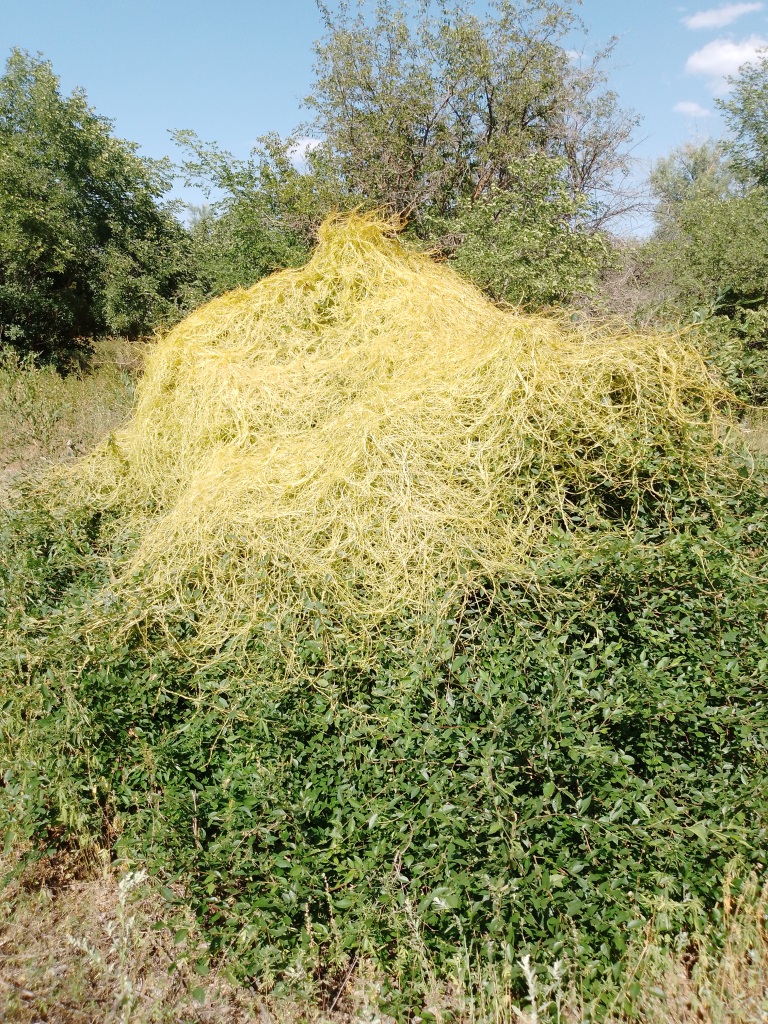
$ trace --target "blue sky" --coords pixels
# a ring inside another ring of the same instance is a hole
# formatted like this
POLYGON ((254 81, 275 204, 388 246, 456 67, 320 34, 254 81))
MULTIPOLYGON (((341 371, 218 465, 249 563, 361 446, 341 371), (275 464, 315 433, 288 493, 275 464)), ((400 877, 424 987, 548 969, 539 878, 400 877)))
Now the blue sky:
POLYGON ((637 110, 643 117, 635 153, 646 164, 686 140, 722 135, 723 127, 713 100, 726 94, 726 78, 768 44, 768 3, 748 2, 702 3, 684 5, 655 0, 585 0, 580 11, 590 30, 587 49, 614 34, 620 37, 612 63, 612 83, 624 104, 637 110))
MULTIPOLYGON (((286 134, 304 117, 299 105, 311 82, 312 42, 322 30, 313 0, 77 0, 0 0, 0 52, 5 57, 14 44, 50 58, 66 91, 82 85, 98 112, 113 118, 119 135, 139 143, 148 156, 176 155, 167 131, 186 127, 244 157, 258 136, 272 130, 286 134)), ((611 80, 625 105, 634 107, 643 117, 635 152, 643 166, 686 139, 720 134, 721 127, 712 99, 723 92, 723 78, 768 42, 768 2, 703 3, 685 6, 657 0, 585 0, 579 11, 589 31, 586 41, 573 41, 591 51, 613 35, 621 37, 611 63, 611 80)))

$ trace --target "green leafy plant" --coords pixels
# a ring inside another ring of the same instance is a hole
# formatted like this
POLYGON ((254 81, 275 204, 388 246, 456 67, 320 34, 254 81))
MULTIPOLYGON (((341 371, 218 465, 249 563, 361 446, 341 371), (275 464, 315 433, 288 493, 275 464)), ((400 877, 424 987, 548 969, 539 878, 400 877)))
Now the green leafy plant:
POLYGON ((645 274, 651 283, 657 319, 697 325, 693 335, 730 387, 745 402, 762 405, 768 398, 768 348, 765 313, 768 290, 768 196, 763 185, 741 184, 735 175, 733 162, 724 146, 706 143, 699 147, 685 146, 658 164, 651 178, 657 198, 657 231, 642 253, 645 274))
POLYGON ((87 339, 108 329, 131 335, 147 334, 155 324, 172 319, 178 303, 179 279, 185 276, 185 231, 161 200, 171 185, 169 164, 138 157, 136 146, 113 137, 111 122, 93 111, 81 89, 65 98, 50 63, 14 49, 0 80, 0 340, 25 352, 39 353, 65 364, 87 339))
POLYGON ((553 962, 576 939, 579 979, 595 987, 619 961, 627 940, 650 924, 671 935, 701 926, 730 866, 766 863, 766 634, 768 602, 755 581, 765 573, 766 498, 745 476, 742 493, 724 502, 679 497, 675 522, 642 527, 633 537, 597 537, 590 556, 573 550, 567 535, 553 536, 551 555, 537 566, 537 585, 501 584, 436 624, 428 649, 406 619, 392 622, 373 663, 317 612, 296 652, 311 680, 300 689, 284 686, 284 668, 251 649, 252 671, 225 656, 203 671, 183 657, 183 632, 172 645, 137 635, 114 647, 107 628, 93 632, 89 594, 106 581, 101 539, 109 524, 91 519, 58 524, 31 503, 5 520, 2 596, 8 638, 3 645, 2 739, 6 766, 0 804, 4 828, 44 846, 68 836, 108 843, 183 885, 216 951, 236 951, 242 971, 269 984, 300 960, 307 970, 345 963, 356 950, 381 962, 398 981, 387 997, 393 1007, 411 998, 424 948, 437 971, 445 970, 458 945, 465 944, 489 959, 535 950, 537 962, 553 962))
POLYGON ((536 307, 563 303, 594 289, 600 276, 613 261, 611 250, 604 235, 590 229, 591 209, 585 196, 572 196, 565 181, 563 160, 534 156, 509 162, 505 189, 493 188, 473 202, 464 201, 451 218, 425 218, 434 246, 443 250, 455 268, 496 300, 536 307))

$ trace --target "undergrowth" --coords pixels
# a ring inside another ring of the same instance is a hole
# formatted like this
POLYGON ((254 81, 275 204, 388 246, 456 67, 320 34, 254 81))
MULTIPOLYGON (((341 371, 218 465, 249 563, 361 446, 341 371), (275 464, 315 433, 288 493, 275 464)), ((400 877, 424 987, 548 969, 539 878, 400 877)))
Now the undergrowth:
MULTIPOLYGON (((304 979, 303 993, 266 993, 232 984, 226 959, 208 970, 204 956, 207 948, 190 916, 176 918, 176 928, 167 928, 167 912, 155 881, 120 864, 108 865, 102 859, 54 854, 18 868, 18 854, 0 858, 0 873, 13 876, 0 901, 0 1019, 18 1024, 47 1020, 51 1024, 79 1024, 84 1018, 110 1024, 152 1024, 225 1022, 237 1024, 397 1024, 377 1004, 384 976, 371 961, 351 959, 348 969, 330 985, 327 978, 304 979)), ((655 938, 650 930, 631 945, 623 959, 622 988, 609 981, 603 995, 610 1022, 626 1019, 625 1010, 644 1024, 762 1024, 768 1005, 768 934, 766 930, 766 889, 749 877, 736 897, 727 882, 705 934, 678 936, 674 943, 655 938)), ((434 1019, 455 1024, 576 1024, 586 1018, 578 977, 570 977, 563 957, 538 972, 529 957, 521 958, 526 990, 523 996, 511 986, 508 969, 476 961, 458 951, 452 977, 439 981, 424 970, 425 1009, 434 1019)))
POLYGON ((575 969, 589 994, 619 964, 628 939, 649 925, 670 936, 702 929, 728 870, 743 874, 768 864, 766 730, 766 499, 753 485, 717 515, 681 504, 679 525, 597 540, 590 555, 574 550, 566 533, 553 541, 549 558, 536 564, 537 585, 498 581, 493 593, 481 592, 434 628, 428 656, 408 621, 391 622, 374 663, 315 612, 296 651, 308 680, 303 687, 287 686, 283 669, 254 645, 249 674, 225 653, 203 668, 185 656, 182 634, 174 645, 133 634, 118 644, 90 629, 90 602, 105 583, 98 522, 59 523, 32 501, 7 518, 3 536, 2 600, 10 629, 2 647, 4 779, 0 809, 9 838, 24 837, 42 849, 67 837, 108 845, 185 888, 183 899, 168 887, 169 916, 177 899, 192 904, 217 954, 234 955, 241 974, 269 986, 292 974, 341 969, 352 956, 372 957, 398 979, 384 1000, 397 1016, 412 999, 424 948, 437 972, 447 971, 459 947, 492 963, 507 960, 514 977, 522 950, 547 963, 575 947, 575 969))
POLYGON ((116 338, 95 342, 87 363, 63 376, 53 366, 36 363, 31 356, 22 359, 14 350, 0 348, 0 497, 20 478, 85 454, 112 429, 118 426, 127 418, 133 403, 136 371, 140 363, 140 346, 116 338))
POLYGON ((337 240, 307 268, 199 312, 154 353, 133 421, 81 465, 29 485, 0 515, 0 762, 0 824, 8 845, 25 842, 34 856, 72 846, 104 848, 162 879, 168 925, 192 909, 208 947, 201 973, 221 964, 263 990, 332 993, 363 962, 381 972, 381 1006, 397 1020, 436 1019, 427 992, 457 977, 457 957, 482 976, 503 978, 509 1000, 552 983, 546 970, 559 962, 579 986, 585 1016, 616 1013, 615 992, 632 994, 627 955, 647 938, 696 963, 703 935, 718 943, 718 904, 726 878, 735 894, 768 864, 768 656, 768 499, 763 471, 739 445, 703 363, 672 339, 580 337, 553 325, 487 310, 480 296, 457 285, 464 324, 481 317, 461 373, 455 334, 429 348, 453 286, 442 270, 425 320, 418 262, 366 224, 337 240), (422 334, 405 356, 430 369, 428 401, 419 406, 420 375, 389 358, 403 351, 403 308, 422 334), (262 355, 283 304, 311 320, 283 333, 294 349, 262 355), (372 250, 380 290, 362 298, 361 256, 372 250), (349 348, 351 324, 366 325, 376 354, 349 348), (326 292, 350 297, 351 313, 317 304, 326 292), (404 586, 384 601, 391 567, 404 586), (291 393, 300 419, 288 430, 291 393))

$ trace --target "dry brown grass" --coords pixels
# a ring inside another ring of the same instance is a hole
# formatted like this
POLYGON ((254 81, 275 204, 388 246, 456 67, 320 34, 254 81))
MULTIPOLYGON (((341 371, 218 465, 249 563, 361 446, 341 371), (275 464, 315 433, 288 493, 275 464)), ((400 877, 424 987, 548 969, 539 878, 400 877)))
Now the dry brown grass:
POLYGON ((91 361, 84 371, 61 376, 53 368, 20 361, 12 350, 0 350, 0 497, 22 476, 39 472, 49 467, 81 456, 127 418, 133 403, 135 382, 143 359, 143 347, 113 337, 96 343, 91 361))
MULTIPOLYGON (((386 1024, 389 1019, 374 1010, 375 984, 363 976, 348 979, 331 1012, 320 1000, 270 996, 232 984, 224 967, 201 976, 196 966, 205 960, 207 948, 191 922, 178 913, 171 929, 164 925, 169 908, 142 874, 117 870, 95 855, 41 860, 7 884, 0 899, 0 1021, 16 1024, 82 1024, 86 1021, 113 1024, 163 1024, 167 1022, 256 1024, 349 1024, 353 1021, 386 1024)), ((0 876, 19 866, 8 858, 0 861, 0 876)))
MULTIPOLYGON (((15 1024, 83 1024, 164 1024, 168 1022, 251 1024, 396 1024, 375 1006, 379 986, 372 968, 355 964, 330 992, 310 979, 299 979, 293 996, 263 993, 232 984, 223 965, 201 978, 195 967, 207 949, 191 922, 178 917, 171 928, 164 926, 169 910, 154 886, 141 875, 114 868, 94 855, 42 860, 18 874, 3 891, 0 903, 0 1020, 15 1024)), ((705 936, 695 941, 684 936, 669 948, 651 940, 628 954, 627 979, 606 1024, 635 1020, 647 1024, 764 1024, 768 1019, 768 887, 753 881, 736 900, 727 893, 717 913, 724 922, 725 941, 718 945, 705 936)), ((579 997, 577 976, 566 983, 565 974, 555 964, 546 972, 530 976, 529 998, 516 1001, 505 978, 464 967, 453 982, 436 984, 426 1002, 435 1020, 457 1024, 572 1024, 593 1019, 579 997)), ((0 861, 0 876, 19 865, 8 858, 0 861)), ((418 1024, 419 1016, 411 1016, 408 1024, 418 1024)))
MULTIPOLYGON (((95 863, 83 864, 44 861, 24 873, 7 888, 0 913, 0 1019, 27 1024, 39 1020, 67 1024, 85 1021, 102 1021, 187 1019, 193 1021, 212 1021, 211 1008, 196 1005, 188 990, 193 987, 185 969, 168 974, 176 952, 171 941, 148 927, 160 915, 156 900, 126 875, 121 888, 118 876, 95 863), (173 1017, 165 1012, 172 1005, 173 1017)), ((251 1019, 230 1013, 227 1020, 251 1019)))
POLYGON ((752 412, 747 418, 746 423, 744 428, 747 442, 750 448, 755 452, 762 455, 768 455, 768 409, 760 409, 752 412))
POLYGON ((649 1024, 764 1024, 768 1016, 768 883, 759 884, 753 877, 737 899, 726 889, 718 914, 722 916, 722 932, 726 938, 721 943, 680 941, 677 950, 663 950, 649 943, 638 962, 637 978, 642 991, 635 1004, 637 1016, 649 1024))

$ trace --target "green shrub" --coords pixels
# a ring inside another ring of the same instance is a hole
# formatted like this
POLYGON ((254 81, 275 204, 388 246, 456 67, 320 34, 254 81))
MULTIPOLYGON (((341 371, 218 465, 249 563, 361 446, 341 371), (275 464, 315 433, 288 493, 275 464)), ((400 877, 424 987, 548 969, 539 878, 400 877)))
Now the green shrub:
POLYGON ((761 480, 750 480, 744 464, 741 492, 729 497, 666 495, 677 516, 658 524, 651 508, 634 536, 596 534, 592 554, 578 553, 567 534, 556 532, 530 586, 502 582, 433 626, 430 643, 414 644, 414 622, 392 622, 373 659, 336 633, 320 607, 308 609, 296 654, 312 682, 300 688, 286 684, 286 669, 257 637, 249 647, 249 668, 225 650, 204 671, 184 657, 184 626, 173 639, 134 635, 117 644, 110 639, 121 608, 107 606, 109 520, 85 515, 60 522, 30 499, 5 517, 0 540, 0 606, 8 629, 1 651, 0 757, 4 763, 0 821, 8 836, 24 836, 38 847, 74 840, 106 843, 181 884, 217 951, 236 950, 242 972, 273 980, 298 960, 311 968, 356 951, 380 961, 400 983, 386 996, 396 1009, 424 952, 440 972, 464 946, 487 959, 515 959, 527 949, 551 960, 570 949, 587 990, 616 970, 626 942, 652 922, 660 932, 694 931, 718 898, 726 872, 768 864, 768 717, 766 709, 768 594, 758 583, 767 570, 768 502, 761 480))
POLYGON ((590 220, 595 214, 584 196, 572 196, 566 181, 564 162, 553 158, 536 156, 510 161, 507 171, 506 189, 495 189, 471 202, 465 200, 451 217, 425 219, 421 229, 427 229, 434 244, 443 247, 454 268, 496 300, 536 307, 568 302, 577 295, 592 291, 600 274, 613 262, 610 247, 603 233, 590 229, 590 220))
POLYGON ((699 338, 712 364, 717 367, 732 390, 747 403, 764 404, 768 399, 768 194, 763 184, 748 188, 734 179, 733 166, 720 144, 706 143, 700 146, 685 145, 660 162, 650 178, 658 200, 656 211, 657 231, 643 249, 644 272, 653 287, 653 300, 663 320, 700 324, 699 338))
POLYGON ((697 326, 697 339, 709 362, 722 376, 725 383, 733 393, 746 403, 760 406, 768 404, 768 307, 762 306, 755 309, 735 308, 729 316, 716 313, 708 314, 697 326))

